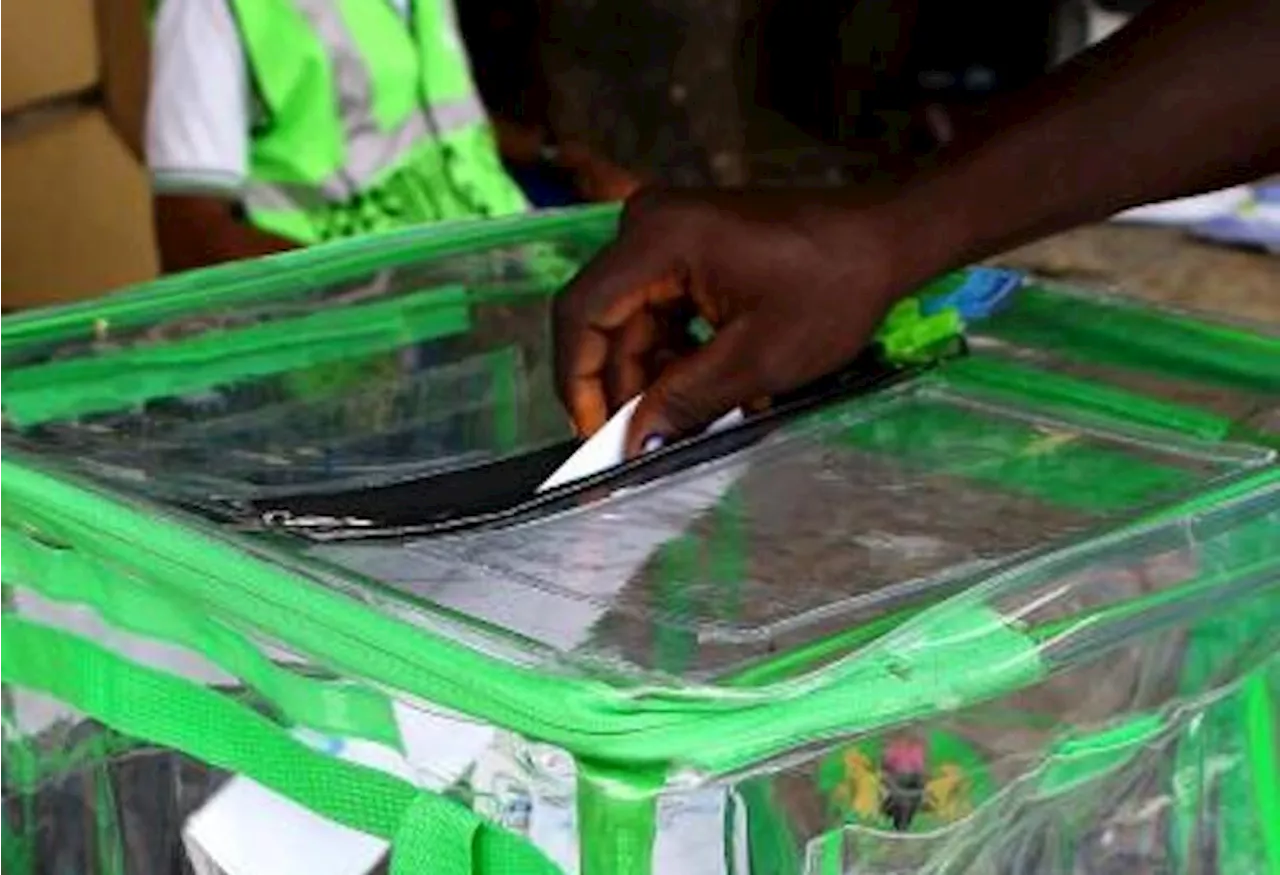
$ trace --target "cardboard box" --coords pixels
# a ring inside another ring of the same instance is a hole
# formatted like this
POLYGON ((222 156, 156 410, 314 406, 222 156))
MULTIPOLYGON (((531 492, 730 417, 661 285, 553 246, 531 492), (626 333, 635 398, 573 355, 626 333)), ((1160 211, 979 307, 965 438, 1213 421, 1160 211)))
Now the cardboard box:
POLYGON ((89 0, 8 0, 3 4, 2 53, 0 60, 0 92, 4 113, 66 95, 85 91, 98 84, 100 65, 95 18, 95 4, 89 0))
POLYGON ((145 108, 148 50, 144 0, 9 0, 3 8, 3 156, 8 184, 2 188, 3 224, 2 304, 5 310, 63 302, 92 296, 157 276, 149 184, 141 164, 142 117, 145 108))
POLYGON ((149 181, 100 110, 80 109, 6 125, 3 145, 4 185, 2 189, 3 251, 1 287, 5 310, 80 299, 157 276, 149 181))
POLYGON ((150 75, 150 35, 146 0, 97 0, 97 29, 103 109, 120 137, 139 163, 145 163, 144 144, 145 115, 150 75))

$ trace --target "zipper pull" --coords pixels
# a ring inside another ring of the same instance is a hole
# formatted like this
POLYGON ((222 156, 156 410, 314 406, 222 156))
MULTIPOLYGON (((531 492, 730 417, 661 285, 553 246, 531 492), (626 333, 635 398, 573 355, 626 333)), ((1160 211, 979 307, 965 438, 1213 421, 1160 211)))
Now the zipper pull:
POLYGON ((261 514, 262 525, 272 528, 336 529, 343 528, 369 528, 374 525, 370 520, 353 517, 338 517, 322 515, 294 516, 292 512, 287 510, 270 510, 261 514))

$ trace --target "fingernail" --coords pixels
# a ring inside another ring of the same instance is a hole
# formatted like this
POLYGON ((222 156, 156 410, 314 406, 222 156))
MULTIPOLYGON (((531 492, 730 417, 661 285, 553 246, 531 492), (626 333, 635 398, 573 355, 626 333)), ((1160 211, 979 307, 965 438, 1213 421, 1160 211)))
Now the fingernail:
POLYGON ((665 442, 664 438, 658 434, 651 434, 644 439, 641 446, 642 453, 648 453, 661 448, 665 442))

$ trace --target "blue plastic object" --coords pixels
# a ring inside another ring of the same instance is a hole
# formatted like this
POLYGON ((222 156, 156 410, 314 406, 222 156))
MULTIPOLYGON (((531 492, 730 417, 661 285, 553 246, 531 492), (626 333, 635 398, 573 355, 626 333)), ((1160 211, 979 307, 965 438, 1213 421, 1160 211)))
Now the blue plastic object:
POLYGON ((954 290, 940 295, 926 297, 921 301, 922 315, 930 316, 949 308, 954 308, 965 322, 972 322, 987 318, 1000 310, 1023 282, 1023 275, 1013 270, 985 267, 975 267, 967 270, 964 282, 954 290))
POLYGON ((1280 254, 1280 184, 1268 183, 1253 186, 1251 202, 1234 213, 1213 218, 1197 224, 1191 230, 1192 235, 1201 239, 1229 245, 1263 249, 1280 254))

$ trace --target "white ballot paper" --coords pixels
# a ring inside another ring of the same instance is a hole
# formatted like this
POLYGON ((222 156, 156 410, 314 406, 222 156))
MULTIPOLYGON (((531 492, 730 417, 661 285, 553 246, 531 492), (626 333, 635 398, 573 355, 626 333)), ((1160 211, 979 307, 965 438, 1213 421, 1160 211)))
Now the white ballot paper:
POLYGON ((1250 190, 1248 186, 1236 186, 1202 194, 1147 204, 1128 209, 1112 217, 1113 221, 1130 223, 1175 226, 1194 225, 1214 218, 1231 215, 1250 200, 1250 190))
MULTIPOLYGON (((642 396, 637 396, 621 407, 598 432, 589 439, 537 488, 539 493, 597 473, 620 464, 625 460, 625 438, 630 420, 642 396)), ((712 433, 739 424, 743 419, 742 409, 735 409, 710 425, 704 433, 712 433)))

